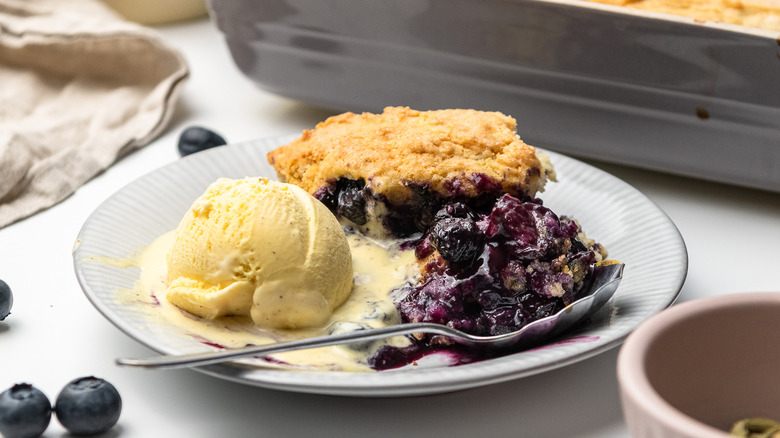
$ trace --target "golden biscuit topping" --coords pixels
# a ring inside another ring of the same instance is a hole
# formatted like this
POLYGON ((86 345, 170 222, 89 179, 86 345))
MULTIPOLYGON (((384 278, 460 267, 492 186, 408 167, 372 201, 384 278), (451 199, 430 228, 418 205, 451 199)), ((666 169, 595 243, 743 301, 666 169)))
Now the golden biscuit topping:
POLYGON ((691 18, 698 21, 709 21, 739 25, 774 31, 780 30, 780 1, 776 0, 590 0, 595 2, 611 4, 630 8, 670 14, 691 18))
POLYGON ((518 196, 533 196, 542 190, 547 179, 554 179, 554 173, 547 158, 522 141, 516 133, 515 119, 498 112, 487 112, 464 109, 451 109, 432 111, 418 111, 403 107, 387 107, 382 114, 365 113, 359 114, 347 113, 331 117, 317 125, 314 130, 306 130, 300 138, 269 153, 267 158, 283 181, 297 185, 312 193, 340 178, 364 179, 374 193, 384 195, 392 203, 401 203, 411 195, 410 185, 421 185, 444 196, 451 196, 456 187, 460 195, 475 196, 479 194, 479 180, 485 177, 500 185, 503 191, 518 196))

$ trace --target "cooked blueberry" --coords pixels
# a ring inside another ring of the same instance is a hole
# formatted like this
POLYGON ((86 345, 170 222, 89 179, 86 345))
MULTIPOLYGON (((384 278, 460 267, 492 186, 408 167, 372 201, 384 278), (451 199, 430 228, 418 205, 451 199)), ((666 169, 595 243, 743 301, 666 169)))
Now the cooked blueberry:
POLYGON ((100 378, 90 376, 76 379, 67 384, 62 390, 57 397, 54 410, 59 421, 68 431, 76 435, 89 435, 101 433, 110 429, 118 421, 122 407, 122 400, 116 388, 110 383, 100 378))
POLYGON ((559 308, 558 302, 550 302, 536 308, 536 311, 534 317, 537 319, 545 318, 557 312, 559 308))
POLYGON ((337 207, 337 190, 335 186, 328 185, 322 187, 315 192, 313 196, 325 205, 330 211, 335 211, 337 207))
POLYGON ((437 211, 434 217, 435 222, 449 217, 466 218, 474 220, 477 220, 478 217, 471 208, 464 203, 460 202, 455 202, 447 204, 437 211))
POLYGON ((476 173, 477 174, 472 174, 471 179, 480 193, 499 193, 502 189, 500 182, 484 174, 476 173))
POLYGON ((27 438, 38 437, 45 431, 49 424, 52 411, 49 399, 39 390, 27 382, 13 385, 13 386, 0 394, 0 433, 6 438, 27 438))
POLYGON ((474 260, 482 251, 484 239, 484 235, 473 220, 465 218, 446 218, 437 222, 432 229, 430 237, 431 243, 441 255, 443 259, 455 263, 466 263, 474 260))
POLYGON ((571 239, 572 247, 572 252, 581 252, 588 251, 588 249, 586 245, 577 238, 573 238, 571 239))
POLYGON ((402 216, 412 217, 411 232, 426 232, 435 221, 434 217, 436 213, 440 208, 441 202, 439 198, 429 190, 428 186, 414 185, 409 186, 412 191, 412 196, 407 206, 403 209, 402 216))
POLYGON ((385 370, 400 367, 406 365, 415 359, 416 357, 410 355, 406 350, 392 346, 386 345, 379 348, 369 359, 368 363, 373 369, 380 370, 385 370))
POLYGON ((367 221, 365 207, 366 201, 363 195, 364 180, 357 180, 342 179, 339 183, 340 189, 338 193, 336 213, 358 225, 364 225, 367 221))
POLYGON ((185 129, 180 135, 178 143, 178 150, 181 157, 185 156, 211 148, 218 146, 224 145, 227 143, 222 136, 206 128, 197 126, 193 126, 185 129))
POLYGON ((0 279, 0 321, 4 320, 10 313, 13 303, 13 297, 12 292, 10 288, 7 283, 0 279))
POLYGON ((432 239, 430 235, 425 238, 419 241, 415 248, 415 255, 417 259, 423 259, 427 257, 432 254, 435 249, 432 245, 430 240, 432 239))

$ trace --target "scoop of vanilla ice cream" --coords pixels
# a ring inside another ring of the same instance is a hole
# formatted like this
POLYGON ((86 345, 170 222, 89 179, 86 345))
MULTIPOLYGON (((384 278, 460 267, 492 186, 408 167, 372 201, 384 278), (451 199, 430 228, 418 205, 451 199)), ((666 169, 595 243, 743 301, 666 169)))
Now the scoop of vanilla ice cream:
POLYGON ((174 243, 167 257, 168 281, 167 300, 192 314, 207 318, 234 315, 249 315, 258 326, 289 329, 323 325, 334 310, 344 302, 351 292, 353 278, 351 254, 344 232, 333 214, 319 201, 297 186, 258 178, 235 180, 223 178, 210 185, 202 196, 195 201, 175 231, 174 243))

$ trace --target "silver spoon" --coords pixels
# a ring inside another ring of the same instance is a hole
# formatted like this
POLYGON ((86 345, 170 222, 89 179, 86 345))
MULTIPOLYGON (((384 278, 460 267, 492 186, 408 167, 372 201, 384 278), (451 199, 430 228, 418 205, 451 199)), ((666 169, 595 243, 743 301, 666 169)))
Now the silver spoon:
POLYGON ((624 265, 620 262, 599 264, 595 267, 589 294, 575 301, 555 314, 535 321, 514 332, 491 336, 475 336, 443 325, 432 323, 407 323, 381 328, 356 331, 344 334, 322 336, 293 341, 260 346, 254 346, 178 355, 166 355, 142 359, 120 358, 115 361, 122 366, 162 369, 170 369, 209 365, 249 356, 258 357, 289 351, 378 340, 394 336, 421 333, 434 334, 448 336, 458 343, 472 347, 487 347, 501 349, 512 347, 519 348, 533 345, 544 339, 559 333, 594 312, 611 298, 618 286, 622 277, 624 265))

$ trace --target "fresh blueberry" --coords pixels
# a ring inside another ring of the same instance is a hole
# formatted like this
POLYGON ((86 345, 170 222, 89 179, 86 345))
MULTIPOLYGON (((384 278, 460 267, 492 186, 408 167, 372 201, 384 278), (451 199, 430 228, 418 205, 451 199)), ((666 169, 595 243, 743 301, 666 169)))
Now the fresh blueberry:
POLYGON ((54 409, 58 420, 68 431, 76 435, 90 435, 105 432, 115 425, 119 418, 122 407, 122 400, 116 388, 110 383, 100 378, 90 376, 75 379, 64 387, 57 397, 54 409))
POLYGON ((466 218, 461 218, 449 217, 436 222, 430 234, 430 243, 441 255, 444 260, 454 263, 467 263, 473 261, 482 251, 484 239, 484 235, 473 220, 466 218))
POLYGON ((0 321, 4 320, 10 313, 13 303, 13 296, 10 288, 7 283, 0 279, 0 321))
POLYGON ((48 426, 51 418, 52 409, 50 402, 44 393, 28 383, 20 383, 13 386, 0 394, 0 433, 6 438, 29 438, 41 436, 48 426))
POLYGON ((365 208, 366 201, 363 195, 363 190, 365 183, 362 179, 358 180, 342 179, 339 182, 339 189, 337 201, 337 206, 336 213, 358 225, 362 225, 366 224, 367 220, 365 208))
POLYGON ((178 143, 178 150, 181 157, 186 156, 207 149, 227 144, 222 136, 208 129, 202 127, 194 126, 185 129, 180 135, 178 143))

